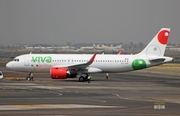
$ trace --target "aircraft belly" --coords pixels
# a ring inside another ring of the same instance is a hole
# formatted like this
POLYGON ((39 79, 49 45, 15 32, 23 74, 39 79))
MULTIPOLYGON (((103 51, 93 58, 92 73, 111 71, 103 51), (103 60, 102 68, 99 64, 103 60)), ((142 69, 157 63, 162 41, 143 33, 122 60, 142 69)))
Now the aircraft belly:
POLYGON ((112 65, 105 65, 95 67, 98 68, 102 70, 102 72, 110 72, 117 73, 122 72, 129 71, 133 70, 131 66, 127 64, 121 65, 122 64, 117 65, 119 64, 116 64, 112 65))
MULTIPOLYGON (((22 72, 34 72, 38 73, 49 72, 51 70, 48 68, 36 68, 28 67, 24 67, 22 68, 15 68, 14 70, 22 72)), ((12 68, 12 70, 13 70, 13 69, 12 68)))
POLYGON ((29 72, 31 70, 28 68, 24 68, 18 67, 20 68, 11 68, 11 70, 23 72, 29 72))

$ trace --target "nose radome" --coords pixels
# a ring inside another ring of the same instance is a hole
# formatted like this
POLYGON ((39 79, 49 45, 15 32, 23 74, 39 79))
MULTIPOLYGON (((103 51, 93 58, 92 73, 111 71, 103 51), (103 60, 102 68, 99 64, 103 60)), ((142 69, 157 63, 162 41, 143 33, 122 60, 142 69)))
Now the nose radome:
POLYGON ((6 66, 7 69, 9 67, 9 63, 7 63, 6 66))
POLYGON ((11 62, 10 62, 6 64, 6 68, 11 68, 12 66, 11 62))

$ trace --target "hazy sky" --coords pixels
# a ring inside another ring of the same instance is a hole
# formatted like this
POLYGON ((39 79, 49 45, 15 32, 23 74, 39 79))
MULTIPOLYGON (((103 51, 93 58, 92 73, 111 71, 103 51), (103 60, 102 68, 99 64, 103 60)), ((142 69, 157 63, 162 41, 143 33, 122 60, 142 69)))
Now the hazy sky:
POLYGON ((180 0, 0 0, 0 44, 15 44, 19 43, 26 44, 33 44, 37 43, 42 44, 66 44, 67 42, 76 43, 121 43, 119 42, 128 43, 131 41, 135 43, 143 42, 144 43, 148 43, 162 27, 171 27, 171 34, 168 42, 175 43, 180 43, 180 6, 180 0))

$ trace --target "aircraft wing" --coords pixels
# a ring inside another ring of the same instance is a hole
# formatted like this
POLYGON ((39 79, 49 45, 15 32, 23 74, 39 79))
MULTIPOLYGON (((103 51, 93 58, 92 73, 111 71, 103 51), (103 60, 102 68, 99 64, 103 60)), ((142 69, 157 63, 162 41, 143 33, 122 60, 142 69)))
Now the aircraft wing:
POLYGON ((94 53, 94 54, 88 62, 84 63, 71 64, 65 65, 57 65, 52 67, 62 67, 67 68, 71 70, 80 70, 78 69, 82 70, 89 66, 91 64, 92 64, 95 58, 97 53, 94 53))

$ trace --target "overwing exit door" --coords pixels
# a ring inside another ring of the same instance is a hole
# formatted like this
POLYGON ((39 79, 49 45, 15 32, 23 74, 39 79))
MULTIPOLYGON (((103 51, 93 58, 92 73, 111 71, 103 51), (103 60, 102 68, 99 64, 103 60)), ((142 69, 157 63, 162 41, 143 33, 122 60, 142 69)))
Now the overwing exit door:
POLYGON ((24 60, 24 66, 29 66, 29 61, 30 63, 29 59, 30 61, 30 56, 26 56, 24 60))

